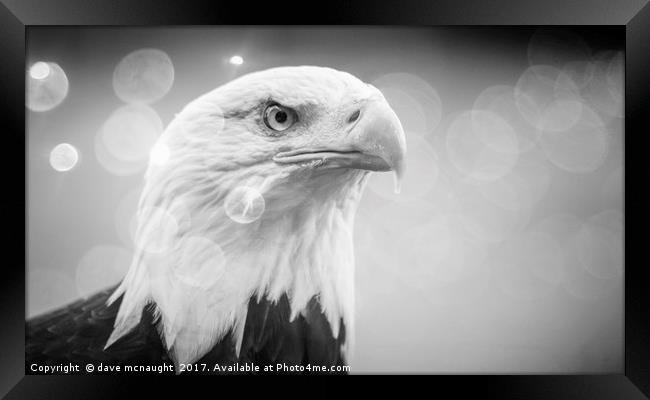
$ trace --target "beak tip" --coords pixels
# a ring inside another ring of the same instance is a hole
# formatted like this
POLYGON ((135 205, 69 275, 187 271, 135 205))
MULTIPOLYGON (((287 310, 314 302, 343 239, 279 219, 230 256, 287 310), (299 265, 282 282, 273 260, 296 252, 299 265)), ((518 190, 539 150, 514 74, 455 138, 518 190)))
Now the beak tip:
POLYGON ((402 152, 397 160, 393 160, 391 167, 393 172, 394 184, 394 190, 396 194, 400 194, 401 190, 402 180, 404 173, 405 167, 404 169, 404 164, 403 157, 406 152, 402 152))
POLYGON ((395 194, 400 194, 401 192, 401 178, 400 174, 396 171, 393 172, 394 182, 394 190, 395 194))

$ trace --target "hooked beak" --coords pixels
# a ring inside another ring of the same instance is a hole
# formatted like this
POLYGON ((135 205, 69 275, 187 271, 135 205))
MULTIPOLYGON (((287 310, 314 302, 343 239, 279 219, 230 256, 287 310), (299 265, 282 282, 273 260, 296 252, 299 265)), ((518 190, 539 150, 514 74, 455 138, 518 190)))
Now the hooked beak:
POLYGON ((276 162, 282 164, 301 164, 314 162, 321 168, 350 168, 374 171, 394 171, 398 182, 404 171, 404 161, 406 150, 405 135, 401 124, 396 114, 380 94, 369 99, 361 110, 360 115, 348 133, 337 143, 292 150, 278 153, 272 158, 276 162))

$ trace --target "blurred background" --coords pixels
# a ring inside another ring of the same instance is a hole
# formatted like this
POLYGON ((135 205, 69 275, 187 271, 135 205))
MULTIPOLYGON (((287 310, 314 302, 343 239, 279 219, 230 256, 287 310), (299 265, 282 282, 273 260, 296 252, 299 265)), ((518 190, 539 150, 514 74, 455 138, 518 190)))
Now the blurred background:
POLYGON ((400 118, 407 134, 407 171, 400 194, 394 194, 391 174, 373 174, 359 209, 355 230, 357 267, 356 348, 350 363, 353 372, 511 373, 621 373, 623 369, 623 163, 624 35, 620 29, 606 28, 324 28, 175 27, 171 28, 29 27, 26 82, 28 220, 27 317, 35 316, 120 281, 128 268, 133 251, 134 216, 147 162, 164 162, 166 153, 154 147, 155 140, 182 107, 198 96, 242 74, 275 66, 308 64, 342 69, 380 88, 400 118))

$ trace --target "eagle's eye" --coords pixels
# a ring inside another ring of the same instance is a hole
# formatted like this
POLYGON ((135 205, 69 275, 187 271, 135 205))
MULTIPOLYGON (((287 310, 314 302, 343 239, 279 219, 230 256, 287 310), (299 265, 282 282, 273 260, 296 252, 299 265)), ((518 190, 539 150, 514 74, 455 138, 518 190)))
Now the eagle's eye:
POLYGON ((295 112, 291 109, 277 104, 269 105, 264 112, 264 121, 267 126, 271 129, 277 131, 283 131, 287 129, 293 125, 296 121, 296 116, 295 112))

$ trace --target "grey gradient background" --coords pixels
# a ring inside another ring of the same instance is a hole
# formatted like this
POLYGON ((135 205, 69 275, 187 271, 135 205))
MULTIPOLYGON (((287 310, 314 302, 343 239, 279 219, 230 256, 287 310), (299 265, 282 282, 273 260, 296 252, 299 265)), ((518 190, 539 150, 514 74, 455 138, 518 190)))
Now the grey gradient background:
MULTIPOLYGON (((484 183, 468 179, 448 145, 455 119, 474 106, 482 91, 494 85, 515 85, 532 61, 559 62, 597 58, 600 50, 622 50, 622 42, 589 43, 586 54, 579 40, 568 47, 559 45, 531 46, 534 29, 391 28, 227 29, 217 28, 117 29, 105 28, 29 28, 27 66, 38 60, 57 61, 71 81, 68 96, 59 107, 44 113, 28 112, 28 255, 27 316, 36 315, 120 280, 120 262, 132 251, 127 227, 142 183, 142 173, 116 177, 97 161, 94 150, 95 135, 112 112, 122 105, 112 89, 112 71, 125 54, 143 47, 159 48, 169 55, 175 67, 175 81, 168 95, 151 105, 165 125, 191 99, 243 73, 279 65, 316 64, 348 71, 366 81, 385 84, 387 96, 405 125, 409 142, 409 170, 401 196, 393 195, 385 176, 375 175, 362 201, 357 221, 357 348, 351 361, 352 371, 565 373, 621 372, 623 363, 623 310, 622 261, 610 260, 623 236, 617 229, 593 230, 595 217, 606 215, 608 222, 622 222, 623 120, 610 108, 596 107, 610 92, 585 92, 585 103, 591 106, 606 130, 606 155, 595 170, 581 174, 558 167, 536 139, 532 148, 518 155, 504 176, 484 183), (61 141, 73 144, 81 152, 81 162, 65 174, 52 170, 48 159, 50 150, 61 141), (229 65, 227 59, 237 53, 246 60, 242 66, 229 65), (98 254, 97 246, 112 257, 98 257, 99 263, 81 262, 98 254)), ((537 133, 513 124, 517 138, 538 138, 537 133)), ((461 135, 469 145, 459 147, 472 152, 477 137, 461 135)), ((573 159, 581 165, 590 155, 577 152, 573 159)), ((590 144, 590 135, 578 137, 590 144)))

